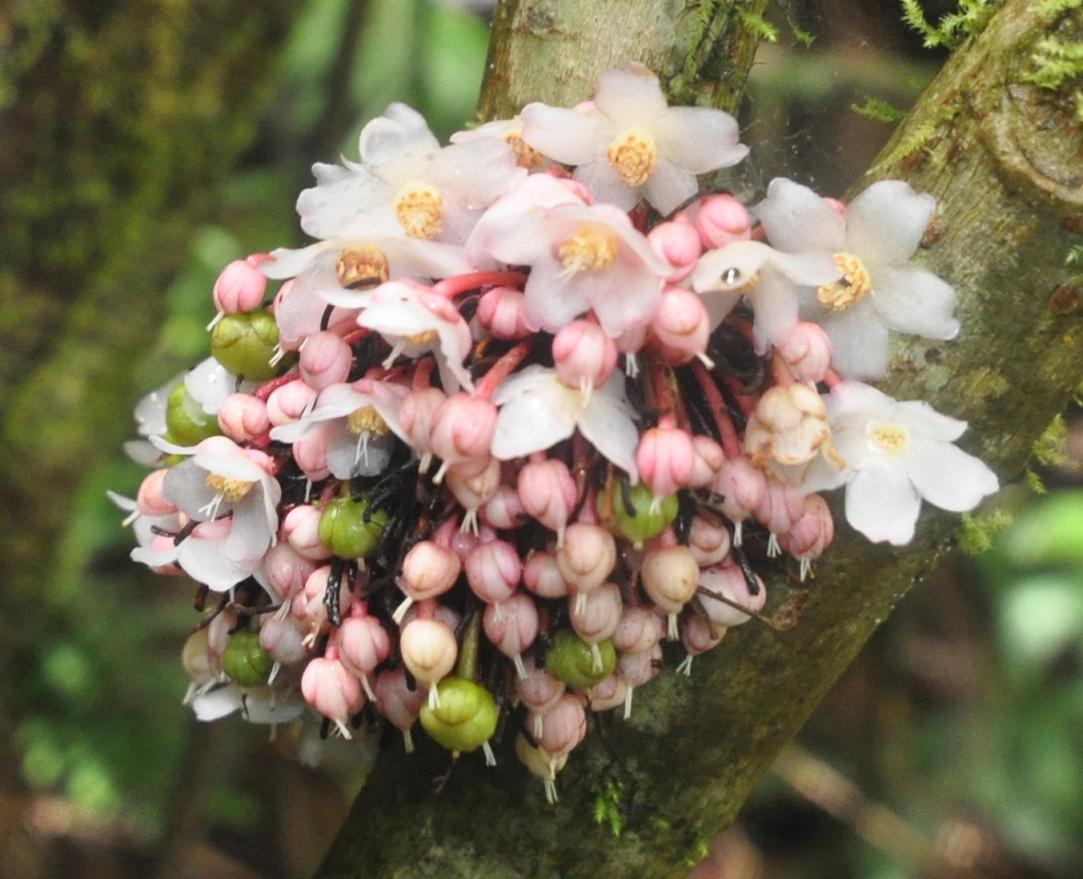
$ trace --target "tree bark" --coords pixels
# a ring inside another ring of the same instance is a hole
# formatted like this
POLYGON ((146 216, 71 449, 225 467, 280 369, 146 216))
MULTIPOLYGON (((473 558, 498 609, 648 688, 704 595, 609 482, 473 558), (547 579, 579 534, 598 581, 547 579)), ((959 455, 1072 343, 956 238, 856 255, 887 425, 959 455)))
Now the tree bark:
MULTIPOLYGON (((446 767, 446 757, 430 746, 407 758, 397 746, 384 752, 318 875, 322 877, 673 877, 686 874, 716 832, 733 820, 750 790, 894 605, 935 563, 950 543, 957 519, 925 509, 914 544, 899 550, 870 545, 845 527, 818 571, 796 629, 780 634, 753 623, 734 630, 716 650, 697 660, 691 679, 666 671, 638 693, 631 721, 603 718, 558 779, 562 801, 554 808, 512 754, 513 729, 498 750, 499 767, 486 770, 477 759, 460 760, 443 792, 434 795, 431 779, 446 767), (619 837, 596 818, 618 814, 623 825, 619 837)), ((1034 46, 1042 37, 1083 33, 1083 9, 1042 16, 1030 0, 1009 0, 986 28, 957 50, 861 184, 883 177, 904 178, 941 202, 919 261, 956 284, 963 330, 950 344, 897 337, 886 390, 901 399, 919 398, 971 423, 963 446, 986 459, 1006 482, 1020 476, 1033 443, 1067 402, 1083 371, 1083 314, 1079 306, 1081 285, 1064 262, 1074 234, 1083 229, 1079 125, 1073 120, 1070 96, 1027 83, 1034 46)), ((756 44, 745 13, 756 13, 760 5, 736 2, 682 3, 648 0, 617 4, 579 0, 512 0, 499 6, 481 108, 484 116, 507 115, 531 99, 566 104, 587 98, 599 70, 634 59, 654 65, 678 101, 734 107, 756 44), (712 10, 706 27, 697 15, 712 10)), ((786 577, 777 574, 769 591, 775 606, 792 592, 786 577)))

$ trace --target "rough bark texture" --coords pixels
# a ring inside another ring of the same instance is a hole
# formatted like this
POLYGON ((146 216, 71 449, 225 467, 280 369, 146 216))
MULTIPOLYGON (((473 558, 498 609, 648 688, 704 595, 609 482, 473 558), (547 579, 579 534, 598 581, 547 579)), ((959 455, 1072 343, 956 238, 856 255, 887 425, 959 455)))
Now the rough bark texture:
MULTIPOLYGON (((950 540, 956 519, 926 510, 915 543, 901 551, 875 547, 844 531, 818 572, 799 627, 782 635, 753 624, 732 631, 718 649, 698 660, 691 680, 666 672, 639 693, 632 721, 608 720, 575 755, 560 778, 561 804, 547 807, 540 786, 515 762, 507 735, 495 771, 470 758, 460 761, 443 793, 434 796, 431 778, 446 768, 446 759, 428 747, 408 759, 397 746, 384 753, 319 874, 323 877, 673 877, 686 874, 707 840, 733 819, 749 791, 898 600, 932 567, 950 540), (594 819, 596 806, 612 807, 624 820, 619 838, 594 819)), ((1083 219, 1080 137, 1069 96, 1026 84, 1033 45, 1051 31, 1080 38, 1083 9, 1042 18, 1029 0, 1010 0, 983 33, 970 39, 942 71, 867 178, 902 177, 941 200, 940 217, 931 227, 921 261, 956 284, 963 334, 951 344, 899 339, 887 390, 901 398, 920 397, 972 424, 963 446, 985 458, 1006 481, 1019 477, 1033 442, 1066 403, 1083 370, 1083 324, 1079 285, 1064 260, 1083 219)), ((754 46, 734 3, 684 4, 648 0, 626 3, 519 1, 500 6, 481 107, 486 115, 506 114, 529 99, 568 103, 586 97, 595 72, 613 63, 640 58, 660 69, 677 96, 732 106, 754 46), (688 17, 707 4, 716 17, 699 38, 687 40, 688 17), (722 65, 731 82, 695 89, 722 65), (741 46, 720 59, 709 47, 741 46)), ((780 601, 790 589, 777 576, 772 599, 780 601)))

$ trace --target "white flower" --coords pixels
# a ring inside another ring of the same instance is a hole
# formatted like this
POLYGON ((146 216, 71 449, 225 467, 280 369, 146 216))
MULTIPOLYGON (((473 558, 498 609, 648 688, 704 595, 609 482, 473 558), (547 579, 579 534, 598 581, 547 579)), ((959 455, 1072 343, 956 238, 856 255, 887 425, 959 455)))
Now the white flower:
POLYGON ((398 420, 401 396, 391 383, 364 380, 351 384, 330 385, 319 394, 314 409, 298 421, 274 428, 271 432, 271 439, 292 444, 321 425, 328 433, 326 458, 328 467, 336 478, 347 479, 357 476, 371 476, 383 472, 391 457, 396 436, 408 443, 408 437, 398 420))
POLYGON ((936 275, 911 263, 935 209, 935 201, 931 196, 917 193, 902 181, 880 181, 870 186, 849 204, 843 216, 808 188, 781 178, 770 183, 767 198, 753 209, 773 246, 791 253, 817 251, 832 254, 843 274, 842 280, 810 290, 805 299, 809 315, 823 326, 833 345, 833 366, 846 377, 875 378, 885 375, 888 361, 888 329, 935 339, 952 339, 960 328, 954 316, 955 290, 936 275))
POLYGON ((356 323, 380 334, 393 348, 383 364, 388 369, 397 357, 404 354, 414 360, 430 351, 434 352, 443 387, 449 393, 454 393, 460 386, 472 391, 473 382, 463 363, 472 345, 470 329, 451 301, 418 284, 392 281, 376 289, 372 295, 371 304, 359 314, 356 323))
POLYGON ((999 488, 997 477, 981 460, 958 449, 954 444, 967 427, 965 422, 939 414, 924 401, 899 402, 866 384, 851 381, 838 384, 826 399, 835 449, 846 465, 841 471, 822 459, 816 459, 801 488, 809 493, 846 484, 845 506, 848 523, 873 541, 904 545, 912 539, 922 499, 942 509, 954 512, 968 511, 999 488))
POLYGON ((288 685, 246 688, 230 683, 193 696, 190 703, 197 719, 206 722, 220 719, 240 710, 244 719, 252 724, 266 724, 289 723, 304 714, 305 703, 299 692, 288 685))
POLYGON ((533 364, 512 376, 499 386, 493 396, 493 402, 501 407, 497 417, 491 448, 492 455, 499 460, 510 460, 548 449, 557 443, 572 436, 576 429, 607 459, 628 473, 634 482, 637 478, 635 455, 639 437, 633 420, 634 412, 624 396, 624 375, 616 370, 604 385, 589 392, 562 383, 554 370, 533 364))
POLYGON ((494 120, 472 129, 464 130, 452 134, 449 139, 452 144, 465 143, 480 139, 498 139, 510 146, 516 156, 519 166, 530 171, 537 171, 554 164, 525 142, 522 135, 522 122, 518 116, 509 119, 494 120))
POLYGON ((260 386, 260 381, 238 381, 237 376, 227 370, 214 357, 208 357, 193 368, 184 377, 185 387, 192 399, 200 405, 205 414, 216 416, 227 396, 236 392, 250 393, 260 386))
POLYGON ((748 148, 738 142, 738 127, 735 119, 721 110, 693 107, 668 107, 656 75, 641 64, 606 72, 599 79, 591 109, 576 110, 550 107, 540 103, 529 104, 521 113, 523 139, 542 154, 563 163, 577 166, 573 176, 590 188, 596 200, 616 205, 626 211, 633 207, 642 194, 661 214, 669 213, 698 191, 696 175, 737 164, 748 154, 748 148))
POLYGON ((718 326, 742 296, 746 297, 754 313, 754 333, 757 351, 762 354, 796 325, 798 318, 798 285, 818 285, 837 280, 842 274, 832 257, 823 253, 784 253, 758 241, 739 241, 706 253, 700 259, 691 276, 692 288, 702 296, 711 319, 712 330, 718 326))
POLYGON ((303 230, 314 237, 324 239, 339 237, 357 219, 379 222, 392 217, 409 236, 458 244, 464 241, 481 211, 527 172, 517 166, 516 155, 506 142, 493 138, 483 138, 442 148, 419 113, 404 104, 392 103, 383 115, 363 126, 359 141, 361 164, 346 161, 346 167, 318 164, 313 167, 318 186, 303 191, 296 202, 303 230))
MULTIPOLYGON (((167 429, 166 416, 169 397, 173 389, 185 379, 181 372, 164 385, 144 396, 137 404, 133 413, 139 435, 146 439, 126 441, 123 445, 124 452, 132 460, 145 466, 151 466, 161 458, 161 452, 148 439, 153 436, 163 436, 167 429)), ((120 505, 116 498, 112 498, 114 502, 120 505)))
MULTIPOLYGON (((231 513, 232 519, 228 534, 221 537, 222 557, 251 573, 275 538, 278 525, 277 506, 281 498, 281 486, 256 460, 257 452, 247 452, 226 437, 214 436, 191 448, 174 445, 159 438, 153 440, 156 446, 166 453, 191 456, 167 472, 162 488, 165 497, 191 519, 203 522, 217 519, 231 513)), ((180 553, 177 559, 185 565, 180 553)))
POLYGON ((605 332, 612 337, 649 323, 656 311, 668 265, 653 254, 645 237, 635 229, 626 214, 608 205, 586 206, 565 192, 554 191, 552 201, 562 201, 551 207, 532 206, 525 199, 521 204, 509 194, 509 204, 498 203, 481 221, 467 245, 467 252, 478 261, 482 252, 508 265, 526 265, 532 268, 525 287, 525 319, 529 327, 554 333, 587 310, 593 310, 605 332))

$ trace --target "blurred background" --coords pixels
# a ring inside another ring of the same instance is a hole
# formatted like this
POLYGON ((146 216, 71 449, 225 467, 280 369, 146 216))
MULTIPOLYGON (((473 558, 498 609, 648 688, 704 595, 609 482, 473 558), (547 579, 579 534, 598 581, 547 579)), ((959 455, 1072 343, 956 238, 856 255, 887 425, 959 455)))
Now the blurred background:
MULTIPOLYGON (((293 759, 295 743, 234 719, 201 727, 180 703, 186 684, 177 654, 196 616, 189 584, 152 575, 128 560, 131 538, 104 494, 108 487, 133 496, 142 474, 119 453, 137 398, 206 355, 211 285, 223 264, 253 251, 302 243, 291 207, 313 161, 355 156, 359 126, 396 99, 419 107, 442 138, 471 119, 485 61, 490 4, 410 0, 273 0, 259 5, 217 0, 11 0, 0 15, 0 415, 5 453, 0 476, 0 847, 4 877, 304 877, 318 864, 365 772, 367 751, 334 754, 316 771, 293 759)), ((1083 873, 1083 423, 1072 409, 1025 484, 1002 492, 992 513, 961 527, 962 546, 885 624, 749 802, 738 825, 705 850, 698 879, 951 876, 1068 877, 1083 873)), ((945 57, 905 26, 896 2, 801 0, 772 8, 774 40, 761 48, 742 115, 743 138, 753 146, 746 195, 755 197, 779 173, 839 195, 870 161, 945 57)), ((955 7, 946 1, 923 3, 932 18, 955 7)))

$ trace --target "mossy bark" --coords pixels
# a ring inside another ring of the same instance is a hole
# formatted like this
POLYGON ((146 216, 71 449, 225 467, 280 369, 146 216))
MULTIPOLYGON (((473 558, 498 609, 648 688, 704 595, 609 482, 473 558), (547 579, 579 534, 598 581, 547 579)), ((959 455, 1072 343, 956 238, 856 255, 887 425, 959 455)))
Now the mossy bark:
MULTIPOLYGON (((712 836, 734 819, 747 794, 894 605, 932 567, 950 542, 956 519, 927 509, 913 544, 899 551, 869 544, 845 529, 818 571, 796 629, 780 634, 753 623, 730 632, 717 650, 697 660, 691 679, 667 671, 637 694, 632 720, 608 719, 573 756, 559 779, 561 803, 547 807, 540 785, 515 761, 508 734, 494 770, 472 757, 460 760, 442 794, 434 794, 431 778, 446 768, 446 758, 428 746, 407 758, 398 746, 384 752, 319 874, 323 877, 673 877, 685 875, 712 836), (620 815, 621 835, 596 821, 599 812, 620 815)), ((1024 80, 1032 47, 1045 33, 1080 29, 1080 11, 1042 18, 1029 0, 1009 0, 983 33, 961 47, 924 96, 866 179, 900 177, 937 196, 941 206, 919 260, 957 285, 962 334, 950 343, 897 339, 893 372, 883 387, 900 398, 922 398, 972 424, 962 446, 988 460, 1005 482, 1019 477, 1033 442, 1066 403, 1083 373, 1083 320, 1079 283, 1064 261, 1083 220, 1081 134, 1067 96, 1039 89, 1024 80)), ((557 2, 521 0, 500 5, 482 107, 486 115, 508 114, 529 99, 568 103, 587 97, 596 71, 633 58, 655 64, 680 100, 701 100, 732 108, 755 42, 742 23, 740 4, 557 2), (698 38, 682 43, 682 27, 706 5, 715 16, 698 38), (725 64, 730 83, 711 82, 696 92, 704 64, 725 64), (708 31, 715 46, 740 47, 721 58, 702 50, 708 31)), ((770 591, 776 603, 791 589, 780 575, 770 591)))

